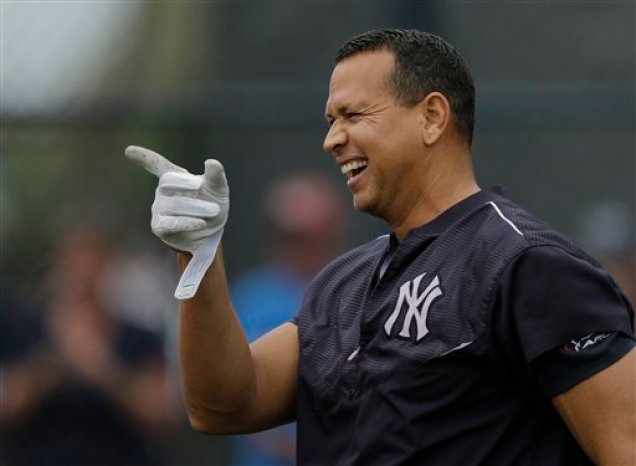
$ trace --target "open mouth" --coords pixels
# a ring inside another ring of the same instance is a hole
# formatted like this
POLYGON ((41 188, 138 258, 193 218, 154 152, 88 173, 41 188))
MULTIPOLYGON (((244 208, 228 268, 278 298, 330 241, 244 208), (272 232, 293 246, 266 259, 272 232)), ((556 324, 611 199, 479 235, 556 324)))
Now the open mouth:
POLYGON ((362 160, 354 160, 340 166, 342 172, 348 181, 357 176, 365 170, 368 165, 366 161, 362 160))

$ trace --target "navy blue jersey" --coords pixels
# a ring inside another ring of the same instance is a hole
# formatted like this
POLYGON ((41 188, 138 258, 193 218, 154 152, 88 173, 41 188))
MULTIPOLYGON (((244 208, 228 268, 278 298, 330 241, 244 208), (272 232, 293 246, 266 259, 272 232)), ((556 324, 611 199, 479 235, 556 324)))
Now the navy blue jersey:
POLYGON ((633 347, 633 311, 614 281, 596 262, 568 240, 495 191, 482 191, 455 205, 433 221, 413 231, 399 244, 393 236, 381 237, 346 254, 329 264, 311 284, 296 319, 300 340, 300 356, 297 409, 298 425, 298 460, 300 465, 431 465, 468 464, 563 465, 591 464, 571 435, 551 403, 551 398, 613 363, 633 347))

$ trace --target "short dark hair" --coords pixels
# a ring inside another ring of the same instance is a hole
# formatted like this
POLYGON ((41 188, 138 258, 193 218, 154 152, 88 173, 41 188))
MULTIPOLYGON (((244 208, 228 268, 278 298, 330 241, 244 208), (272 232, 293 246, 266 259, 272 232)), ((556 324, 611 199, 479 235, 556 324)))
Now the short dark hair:
POLYGON ((392 29, 376 29, 358 35, 341 46, 334 61, 338 63, 348 57, 361 52, 387 49, 395 55, 395 68, 389 79, 389 83, 399 103, 408 107, 415 105, 428 94, 435 91, 442 93, 449 101, 451 110, 455 116, 457 129, 466 136, 469 146, 472 142, 475 110, 475 93, 473 80, 469 68, 458 52, 442 38, 436 35, 416 30, 392 29))

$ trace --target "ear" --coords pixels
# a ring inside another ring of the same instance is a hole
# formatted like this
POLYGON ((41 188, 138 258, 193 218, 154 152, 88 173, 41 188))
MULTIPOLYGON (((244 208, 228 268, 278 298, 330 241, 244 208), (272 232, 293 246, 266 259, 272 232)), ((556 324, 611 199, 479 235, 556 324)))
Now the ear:
POLYGON ((422 114, 423 119, 422 136, 424 144, 431 145, 437 142, 445 131, 448 126, 451 116, 450 103, 444 95, 438 92, 433 92, 428 94, 419 104, 422 114))

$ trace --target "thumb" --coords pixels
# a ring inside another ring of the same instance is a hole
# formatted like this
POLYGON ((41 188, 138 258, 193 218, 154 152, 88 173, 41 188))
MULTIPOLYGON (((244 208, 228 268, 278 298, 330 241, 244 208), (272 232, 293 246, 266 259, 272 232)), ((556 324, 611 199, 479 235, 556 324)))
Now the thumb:
POLYGON ((130 145, 125 150, 126 157, 139 165, 155 176, 159 177, 168 172, 188 172, 183 168, 174 164, 161 155, 151 150, 138 146, 130 145))
POLYGON ((222 193, 227 193, 228 187, 227 181, 223 165, 218 160, 212 159, 205 160, 205 169, 203 177, 206 184, 212 189, 222 193))

